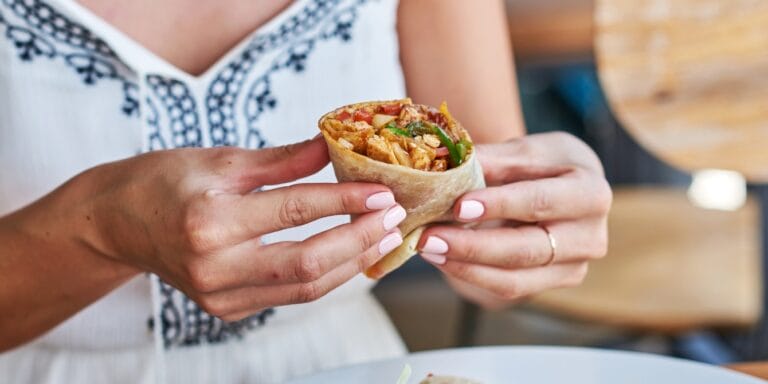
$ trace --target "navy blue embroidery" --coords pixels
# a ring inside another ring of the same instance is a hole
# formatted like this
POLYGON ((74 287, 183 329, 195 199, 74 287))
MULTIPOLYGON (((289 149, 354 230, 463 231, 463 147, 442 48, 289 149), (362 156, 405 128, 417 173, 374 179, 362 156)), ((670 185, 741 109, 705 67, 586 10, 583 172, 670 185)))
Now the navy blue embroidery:
POLYGON ((148 97, 145 99, 147 111, 145 121, 146 121, 146 125, 151 131, 149 134, 149 151, 162 150, 168 148, 165 141, 160 133, 160 116, 157 108, 151 98, 148 97))
POLYGON ((137 86, 117 69, 121 64, 109 46, 83 26, 68 19, 47 4, 39 0, 2 0, 2 4, 8 8, 20 19, 24 21, 25 25, 12 23, 0 12, 0 25, 5 27, 5 37, 13 43, 22 61, 31 62, 36 58, 61 59, 65 65, 73 69, 86 85, 94 85, 101 80, 110 80, 122 83, 123 99, 122 112, 128 116, 138 116, 139 104, 136 94, 137 86))
POLYGON ((202 131, 198 117, 197 105, 194 98, 186 85, 182 82, 178 80, 156 75, 148 75, 146 79, 149 86, 164 105, 170 120, 169 124, 171 129, 174 148, 189 147, 203 147, 202 131))
POLYGON ((41 0, 3 0, 4 4, 10 9, 31 28, 43 32, 48 36, 60 42, 76 48, 112 58, 117 58, 112 50, 104 41, 93 35, 91 31, 80 24, 72 21, 41 0))
POLYGON ((18 50, 20 58, 25 61, 30 61, 35 57, 39 56, 44 57, 53 58, 56 53, 55 48, 45 40, 37 38, 35 34, 28 30, 18 27, 12 26, 8 26, 6 30, 6 37, 10 39, 18 50))
MULTIPOLYGON (((239 145, 239 140, 234 112, 234 105, 249 71, 265 52, 272 51, 291 42, 297 36, 313 28, 326 18, 338 4, 341 0, 313 0, 297 14, 292 16, 277 28, 275 32, 265 35, 256 36, 236 59, 230 63, 214 80, 210 85, 206 97, 206 104, 212 145, 217 146, 230 145, 239 145)), ((246 141, 246 145, 251 148, 261 148, 267 144, 258 132, 249 128, 246 141)))
MULTIPOLYGON (((212 343, 220 343, 232 339, 242 339, 247 332, 265 324, 267 318, 274 314, 274 309, 267 309, 249 317, 239 321, 227 323, 201 310, 196 303, 185 296, 168 284, 161 282, 160 287, 161 295, 164 299, 161 305, 160 315, 163 341, 166 348, 178 346, 191 346, 198 345, 203 342, 212 343)), ((152 320, 149 327, 153 326, 152 320)))
POLYGON ((366 2, 366 0, 360 0, 354 5, 346 8, 334 14, 332 18, 323 25, 319 34, 309 38, 301 40, 292 45, 276 58, 268 71, 257 79, 251 86, 247 94, 244 109, 248 130, 246 144, 249 148, 260 148, 266 145, 258 127, 258 120, 264 112, 274 109, 277 105, 277 100, 271 92, 270 77, 284 69, 300 72, 304 71, 307 65, 307 59, 316 46, 318 42, 325 41, 336 38, 346 41, 351 40, 351 29, 357 17, 357 11, 356 7, 366 2))
POLYGON ((262 148, 267 145, 257 125, 258 120, 260 115, 268 109, 274 109, 278 102, 271 92, 270 81, 268 75, 263 75, 251 86, 246 98, 245 113, 248 129, 246 142, 247 148, 262 148))

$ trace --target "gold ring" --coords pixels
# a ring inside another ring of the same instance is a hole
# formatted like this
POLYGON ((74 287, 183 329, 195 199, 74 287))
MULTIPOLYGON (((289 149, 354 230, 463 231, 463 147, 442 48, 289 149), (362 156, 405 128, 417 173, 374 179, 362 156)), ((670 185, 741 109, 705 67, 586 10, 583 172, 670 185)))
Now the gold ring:
POLYGON ((548 266, 552 265, 555 261, 556 257, 557 242, 555 238, 551 233, 546 226, 542 225, 538 225, 543 229, 546 234, 548 238, 551 251, 549 259, 541 266, 548 266))

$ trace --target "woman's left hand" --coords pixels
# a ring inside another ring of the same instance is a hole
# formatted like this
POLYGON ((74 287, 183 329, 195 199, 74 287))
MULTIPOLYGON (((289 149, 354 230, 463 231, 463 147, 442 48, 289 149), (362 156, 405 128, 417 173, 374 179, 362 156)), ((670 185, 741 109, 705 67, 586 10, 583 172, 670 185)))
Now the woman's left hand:
POLYGON ((562 133, 548 133, 527 136, 505 143, 476 146, 488 187, 466 193, 454 205, 454 217, 459 222, 481 224, 472 229, 453 226, 434 226, 425 231, 418 245, 422 256, 442 271, 457 291, 469 299, 487 307, 500 307, 521 298, 551 288, 579 285, 586 275, 589 261, 605 256, 607 249, 607 216, 612 200, 612 194, 598 159, 588 146, 573 136, 562 133))

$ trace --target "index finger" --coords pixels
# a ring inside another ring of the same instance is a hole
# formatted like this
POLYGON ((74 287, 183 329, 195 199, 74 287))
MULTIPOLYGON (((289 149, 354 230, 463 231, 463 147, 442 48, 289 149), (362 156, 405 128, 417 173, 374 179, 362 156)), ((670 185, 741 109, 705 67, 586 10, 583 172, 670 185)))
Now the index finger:
POLYGON ((294 227, 309 223, 323 217, 346 214, 357 214, 386 209, 395 205, 394 195, 387 187, 377 184, 350 182, 352 183, 328 183, 300 184, 264 191, 250 193, 242 196, 229 206, 228 214, 232 232, 230 241, 237 242, 287 228, 294 227))

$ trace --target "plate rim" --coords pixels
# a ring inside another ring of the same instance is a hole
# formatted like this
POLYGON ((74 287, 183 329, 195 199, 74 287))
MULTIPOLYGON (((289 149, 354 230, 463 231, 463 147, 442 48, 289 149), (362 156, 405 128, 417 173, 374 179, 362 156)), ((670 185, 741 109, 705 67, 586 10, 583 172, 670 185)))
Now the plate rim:
POLYGON ((326 369, 291 379, 286 384, 297 382, 321 375, 348 370, 353 370, 362 366, 382 364, 399 360, 406 360, 410 358, 449 353, 460 353, 468 351, 491 351, 495 350, 533 352, 543 353, 550 352, 582 353, 627 357, 634 359, 641 359, 671 362, 713 371, 723 372, 756 383, 768 383, 766 380, 720 366, 677 357, 646 352, 575 346, 529 345, 489 345, 485 346, 469 346, 450 348, 444 348, 407 353, 401 356, 383 358, 326 369))

